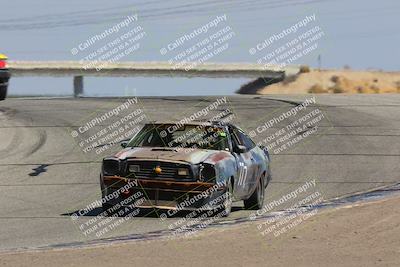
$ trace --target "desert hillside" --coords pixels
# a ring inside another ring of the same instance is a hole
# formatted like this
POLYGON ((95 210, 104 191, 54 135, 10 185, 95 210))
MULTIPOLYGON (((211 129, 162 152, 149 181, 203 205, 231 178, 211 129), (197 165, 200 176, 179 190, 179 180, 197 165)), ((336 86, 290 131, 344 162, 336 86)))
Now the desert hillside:
POLYGON ((295 94, 318 93, 400 93, 400 72, 363 71, 343 70, 310 70, 306 67, 299 74, 285 78, 283 81, 268 85, 260 78, 247 84, 242 86, 237 92, 241 94, 251 93, 264 94, 295 94))

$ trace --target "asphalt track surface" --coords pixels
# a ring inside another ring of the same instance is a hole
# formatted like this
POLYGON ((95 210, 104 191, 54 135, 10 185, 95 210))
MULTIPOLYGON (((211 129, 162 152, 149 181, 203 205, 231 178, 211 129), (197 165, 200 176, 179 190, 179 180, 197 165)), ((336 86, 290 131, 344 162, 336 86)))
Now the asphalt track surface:
MULTIPOLYGON (((116 146, 100 154, 92 152, 84 153, 77 143, 77 138, 71 137, 71 132, 91 119, 110 110, 122 103, 127 99, 70 99, 20 98, 0 101, 0 249, 33 248, 60 244, 89 241, 98 238, 93 235, 85 236, 78 226, 89 221, 102 211, 98 207, 85 216, 80 216, 77 222, 72 220, 70 214, 101 198, 98 179, 101 157, 118 150, 116 146)), ((318 108, 325 116, 318 124, 318 130, 289 148, 279 153, 272 153, 273 180, 267 189, 266 203, 279 199, 314 178, 318 183, 309 193, 317 191, 326 200, 400 182, 400 95, 316 95, 316 105, 307 107, 307 112, 318 108)), ((219 110, 230 109, 235 115, 234 122, 249 132, 275 116, 289 110, 309 96, 275 96, 229 96, 227 104, 219 106, 219 110)), ((167 120, 180 119, 212 103, 217 97, 178 97, 148 98, 139 98, 139 103, 147 118, 153 120, 167 120)), ((135 234, 144 236, 166 228, 181 218, 180 216, 162 221, 153 213, 148 216, 140 215, 127 221, 99 238, 110 238, 135 234)), ((247 217, 252 213, 243 209, 242 203, 238 202, 228 220, 247 217)), ((122 114, 103 122, 92 130, 98 131, 122 118, 122 114)), ((270 129, 254 138, 258 141, 277 131, 281 126, 270 129)), ((299 199, 289 201, 276 209, 284 209, 299 199)), ((294 117, 281 122, 287 124, 295 121, 294 117)), ((82 140, 89 136, 81 136, 82 140)))

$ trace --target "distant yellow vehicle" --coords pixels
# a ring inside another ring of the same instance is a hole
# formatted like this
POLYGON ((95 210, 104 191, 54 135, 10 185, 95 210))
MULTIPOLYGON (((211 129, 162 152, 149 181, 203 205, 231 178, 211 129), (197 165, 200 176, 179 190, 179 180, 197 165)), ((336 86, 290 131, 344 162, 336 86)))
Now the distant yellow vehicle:
POLYGON ((8 57, 3 54, 0 54, 0 100, 4 100, 6 98, 7 94, 8 82, 10 77, 10 73, 7 67, 7 61, 8 57))

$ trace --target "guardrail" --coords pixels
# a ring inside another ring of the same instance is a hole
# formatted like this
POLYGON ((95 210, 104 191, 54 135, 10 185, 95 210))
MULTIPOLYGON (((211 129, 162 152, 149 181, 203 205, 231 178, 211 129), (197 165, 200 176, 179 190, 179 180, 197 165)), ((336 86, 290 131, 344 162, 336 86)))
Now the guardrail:
POLYGON ((86 61, 82 62, 72 61, 9 61, 9 68, 13 77, 32 76, 49 76, 56 77, 69 76, 74 77, 73 83, 74 97, 83 94, 83 76, 108 77, 189 77, 230 78, 255 78, 264 77, 268 79, 282 79, 286 76, 296 74, 299 70, 299 66, 291 66, 281 69, 276 67, 268 68, 261 64, 239 63, 205 63, 193 65, 188 68, 188 64, 180 65, 176 65, 165 62, 120 62, 116 63, 100 62, 92 62, 86 61))

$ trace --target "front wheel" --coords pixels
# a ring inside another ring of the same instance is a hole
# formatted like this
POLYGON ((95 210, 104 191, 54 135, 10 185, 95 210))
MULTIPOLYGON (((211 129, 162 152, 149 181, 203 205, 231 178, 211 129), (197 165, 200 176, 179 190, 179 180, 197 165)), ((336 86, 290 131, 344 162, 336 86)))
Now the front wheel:
POLYGON ((223 203, 220 205, 223 206, 217 209, 218 215, 219 213, 221 217, 227 217, 230 215, 232 207, 233 197, 233 187, 232 182, 233 181, 229 180, 226 186, 226 189, 223 196, 223 203))
POLYGON ((107 203, 102 203, 102 207, 103 211, 106 211, 108 213, 111 208, 113 208, 113 205, 106 202, 107 203))
POLYGON ((261 176, 259 180, 256 188, 253 194, 246 200, 244 200, 244 204, 246 209, 254 210, 258 210, 262 208, 263 206, 265 193, 264 176, 265 175, 261 176))
POLYGON ((100 175, 100 184, 102 200, 102 208, 103 212, 106 212, 106 214, 110 214, 112 213, 111 210, 114 210, 114 205, 110 203, 107 201, 103 201, 106 197, 106 193, 108 192, 105 185, 101 173, 100 175))

